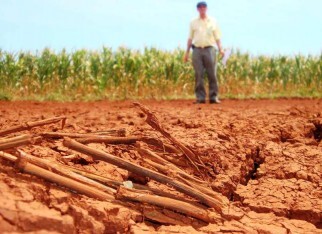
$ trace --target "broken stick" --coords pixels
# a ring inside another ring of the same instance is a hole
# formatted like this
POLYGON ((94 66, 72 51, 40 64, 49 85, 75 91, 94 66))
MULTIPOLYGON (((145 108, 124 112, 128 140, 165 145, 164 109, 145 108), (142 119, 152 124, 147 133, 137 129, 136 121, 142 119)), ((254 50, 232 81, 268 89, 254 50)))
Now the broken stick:
POLYGON ((32 128, 46 125, 59 122, 60 121, 62 121, 62 129, 64 126, 66 121, 66 117, 54 117, 56 118, 51 118, 38 121, 30 122, 26 122, 18 126, 14 127, 4 130, 0 131, 0 136, 2 136, 17 132, 28 130, 32 129, 32 128))
POLYGON ((124 131, 120 130, 109 130, 111 131, 106 131, 102 133, 72 133, 54 132, 46 132, 39 134, 42 136, 46 138, 60 139, 65 137, 76 138, 92 138, 106 136, 114 136, 123 137, 125 136, 124 131))
POLYGON ((107 185, 116 189, 117 188, 123 184, 122 182, 113 180, 106 177, 104 177, 100 175, 95 174, 87 171, 77 169, 73 167, 65 167, 72 171, 76 173, 86 177, 93 180, 99 181, 99 182, 107 185))
POLYGON ((134 144, 139 141, 145 142, 145 143, 153 145, 160 147, 162 147, 166 150, 171 151, 173 152, 174 150, 171 145, 163 145, 161 141, 161 145, 157 139, 141 136, 141 137, 136 136, 122 137, 116 137, 106 136, 94 135, 96 136, 91 136, 79 138, 78 137, 77 141, 84 144, 95 143, 115 144, 134 144))
POLYGON ((90 197, 102 200, 114 200, 114 196, 95 188, 90 186, 87 184, 83 184, 79 182, 74 180, 57 174, 28 162, 25 160, 19 160, 14 156, 0 151, 0 157, 14 162, 13 160, 16 159, 17 167, 24 172, 40 177, 44 179, 62 186, 71 190, 79 193, 84 194, 90 197))
MULTIPOLYGON (((81 170, 71 167, 65 167, 72 171, 79 174, 91 179, 98 181, 103 184, 105 184, 116 189, 120 186, 122 186, 123 182, 110 179, 93 173, 81 170)), ((133 188, 139 190, 144 190, 149 191, 155 194, 160 196, 167 197, 175 199, 179 199, 195 205, 201 207, 202 205, 194 201, 192 201, 182 197, 178 197, 178 196, 162 190, 154 188, 152 188, 148 186, 134 183, 131 184, 133 184, 133 188)))
POLYGON ((195 183, 195 182, 190 180, 190 178, 184 178, 181 174, 177 179, 188 185, 198 190, 203 193, 208 195, 214 199, 218 201, 217 202, 223 206, 229 206, 229 202, 228 198, 221 194, 214 191, 210 188, 199 183, 195 183))
POLYGON ((8 153, 6 153, 2 151, 0 151, 0 158, 6 159, 7 160, 11 162, 15 162, 17 161, 17 157, 8 153))
POLYGON ((21 150, 18 150, 19 156, 31 163, 41 167, 48 170, 53 171, 57 173, 75 180, 80 182, 86 184, 96 187, 96 188, 108 193, 114 196, 115 190, 113 189, 86 177, 76 173, 67 169, 62 165, 59 165, 54 162, 49 162, 48 160, 42 159, 26 153, 21 150))
POLYGON ((13 141, 18 141, 25 140, 30 138, 30 135, 24 134, 22 135, 21 135, 13 137, 8 137, 0 138, 0 144, 7 143, 8 143, 8 141, 12 142, 13 141))
POLYGON ((164 159, 155 153, 150 150, 143 148, 142 148, 138 145, 136 146, 138 146, 137 150, 139 153, 143 158, 147 157, 153 161, 155 162, 163 165, 166 166, 166 170, 167 174, 171 174, 175 175, 176 174, 195 182, 196 183, 202 184, 206 184, 205 182, 198 179, 188 174, 178 167, 172 163, 164 159))
POLYGON ((164 184, 173 186, 175 188, 179 191, 196 199, 221 213, 223 207, 216 200, 209 196, 200 192, 200 191, 193 188, 174 179, 154 171, 148 169, 138 165, 132 163, 100 150, 95 149, 82 144, 74 140, 70 139, 65 139, 63 143, 66 147, 70 148, 79 152, 89 155, 98 160, 101 160, 112 164, 124 169, 142 176, 148 177, 157 181, 164 184))
POLYGON ((147 116, 146 121, 152 128, 158 131, 166 138, 181 150, 187 158, 190 163, 195 167, 200 174, 202 174, 201 173, 198 167, 194 162, 194 161, 198 160, 201 165, 203 165, 202 161, 201 161, 197 155, 182 143, 173 137, 172 137, 170 133, 168 132, 163 128, 155 114, 154 114, 146 107, 139 103, 134 103, 134 105, 141 109, 147 116))
POLYGON ((31 135, 24 135, 16 137, 1 139, 0 142, 0 150, 5 150, 17 147, 24 145, 30 144, 34 143, 36 139, 35 138, 33 139, 31 135))
POLYGON ((100 135, 113 135, 117 136, 124 137, 127 135, 127 130, 124 128, 120 128, 122 129, 115 129, 107 130, 99 131, 91 132, 91 134, 100 135))
POLYGON ((229 200, 224 196, 214 191, 207 187, 207 184, 201 183, 194 183, 190 178, 188 179, 184 179, 182 175, 183 174, 178 173, 178 171, 174 170, 166 165, 167 166, 164 166, 156 162, 154 162, 148 159, 143 159, 147 164, 155 168, 160 172, 179 181, 181 181, 191 187, 207 195, 208 195, 214 199, 216 199, 219 206, 224 207, 229 205, 229 200))
POLYGON ((159 139, 153 138, 147 138, 142 140, 143 141, 148 144, 151 145, 155 146, 162 150, 163 151, 171 153, 179 154, 183 153, 182 152, 172 145, 164 143, 159 139))
POLYGON ((115 134, 114 138, 112 133, 110 136, 108 136, 101 134, 90 133, 86 134, 69 133, 53 132, 46 132, 39 135, 43 136, 41 137, 58 139, 66 137, 71 138, 77 138, 77 141, 82 143, 85 144, 94 143, 117 144, 133 144, 139 141, 145 142, 146 143, 157 147, 167 152, 178 154, 182 152, 180 151, 173 146, 168 144, 164 144, 161 140, 153 138, 141 136, 142 137, 135 136, 129 137, 125 137, 124 133, 121 129, 120 132, 115 134))
POLYGON ((133 190, 122 187, 120 187, 116 195, 116 199, 121 199, 151 204, 179 212, 184 214, 198 219, 208 223, 214 223, 221 222, 222 220, 221 216, 213 212, 200 208, 189 203, 183 202, 178 200, 165 197, 158 196, 145 193, 137 192, 133 190))
MULTIPOLYGON (((143 208, 143 214, 146 218, 151 220, 155 222, 155 221, 160 223, 174 225, 185 226, 192 225, 192 224, 191 220, 187 217, 183 216, 185 217, 185 221, 189 221, 186 223, 185 224, 182 220, 175 218, 173 218, 168 216, 163 213, 165 211, 164 209, 160 210, 160 209, 161 208, 157 209, 153 206, 154 207, 150 207, 146 205, 143 208), (190 224, 189 222, 190 220, 190 224)), ((178 212, 174 215, 178 216, 178 212)))
POLYGON ((142 140, 142 137, 116 137, 98 136, 94 136, 96 137, 80 138, 76 140, 84 144, 93 143, 97 143, 114 144, 133 144, 137 142, 142 140))

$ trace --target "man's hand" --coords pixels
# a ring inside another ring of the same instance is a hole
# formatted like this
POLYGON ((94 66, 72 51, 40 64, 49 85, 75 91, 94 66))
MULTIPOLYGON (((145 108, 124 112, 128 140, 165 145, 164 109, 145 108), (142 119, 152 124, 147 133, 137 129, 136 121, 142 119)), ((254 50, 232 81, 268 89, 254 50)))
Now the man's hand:
POLYGON ((225 54, 225 51, 223 49, 219 49, 220 58, 223 58, 225 54))
POLYGON ((189 53, 185 53, 184 57, 184 61, 186 64, 189 60, 189 53))
POLYGON ((192 39, 189 38, 187 42, 187 48, 186 52, 184 56, 184 61, 186 64, 189 60, 190 48, 191 50, 192 44, 192 39))
POLYGON ((217 47, 219 50, 220 58, 223 58, 225 53, 225 52, 222 47, 221 40, 219 39, 217 40, 216 41, 217 47))

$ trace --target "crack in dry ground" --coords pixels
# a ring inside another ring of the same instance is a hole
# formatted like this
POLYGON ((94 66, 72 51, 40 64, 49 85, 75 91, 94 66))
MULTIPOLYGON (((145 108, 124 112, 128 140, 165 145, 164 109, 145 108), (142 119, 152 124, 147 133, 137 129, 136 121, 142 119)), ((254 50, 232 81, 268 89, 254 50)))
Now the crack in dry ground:
POLYGON ((315 138, 317 142, 321 142, 322 138, 322 124, 320 120, 319 122, 318 121, 314 122, 314 124, 316 129, 313 131, 314 137, 315 138))

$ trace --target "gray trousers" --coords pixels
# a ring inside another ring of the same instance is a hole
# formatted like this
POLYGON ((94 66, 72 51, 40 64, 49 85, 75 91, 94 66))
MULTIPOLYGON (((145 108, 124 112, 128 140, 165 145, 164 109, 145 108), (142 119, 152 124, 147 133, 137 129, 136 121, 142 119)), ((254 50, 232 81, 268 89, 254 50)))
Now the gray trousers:
POLYGON ((205 49, 197 48, 193 49, 193 57, 192 61, 195 72, 195 91, 196 97, 198 101, 204 101, 206 98, 206 91, 204 85, 204 75, 206 70, 209 84, 209 100, 215 100, 218 94, 218 84, 216 70, 216 52, 214 47, 210 47, 205 49))

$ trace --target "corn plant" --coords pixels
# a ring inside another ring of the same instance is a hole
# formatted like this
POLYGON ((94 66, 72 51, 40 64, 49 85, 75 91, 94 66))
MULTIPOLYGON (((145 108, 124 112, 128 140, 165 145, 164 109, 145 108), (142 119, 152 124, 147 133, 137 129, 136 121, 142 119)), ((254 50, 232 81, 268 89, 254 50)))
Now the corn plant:
MULTIPOLYGON (((42 51, 34 53, 26 51, 12 53, 0 50, 0 93, 10 94, 14 99, 22 99, 27 98, 32 99, 41 97, 45 99, 52 96, 56 97, 60 96, 59 100, 94 99, 104 98, 113 99, 136 98, 188 98, 193 97, 194 81, 194 72, 191 63, 183 63, 184 50, 178 48, 172 51, 166 51, 153 48, 145 48, 141 51, 128 49, 123 46, 114 51, 110 48, 104 47, 98 51, 79 50, 70 52, 63 50, 56 52, 47 48, 42 51)), ((288 97, 295 96, 322 97, 322 54, 318 56, 253 56, 247 53, 242 53, 238 50, 233 52, 232 56, 225 67, 218 61, 218 77, 220 85, 221 96, 232 97, 272 97, 281 96, 288 97)))

